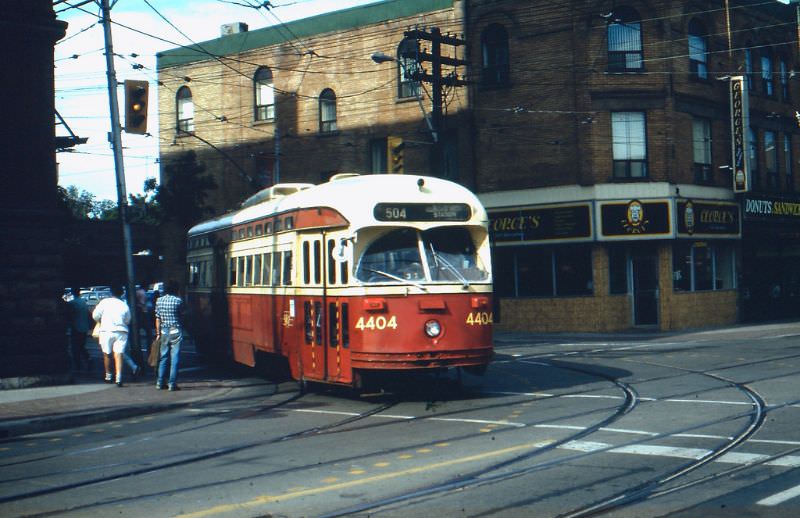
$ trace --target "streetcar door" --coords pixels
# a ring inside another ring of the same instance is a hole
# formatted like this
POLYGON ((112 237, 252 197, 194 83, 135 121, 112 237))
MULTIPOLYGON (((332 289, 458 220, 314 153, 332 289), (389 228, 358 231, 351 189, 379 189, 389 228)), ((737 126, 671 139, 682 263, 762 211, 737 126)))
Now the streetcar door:
POLYGON ((633 296, 634 326, 649 326, 658 324, 658 279, 657 256, 650 252, 635 251, 631 256, 633 285, 633 296))
POLYGON ((341 245, 333 238, 325 236, 325 245, 324 286, 326 297, 326 322, 327 326, 325 339, 327 352, 327 379, 332 382, 350 383, 352 379, 349 357, 349 304, 347 298, 341 296, 337 289, 345 286, 349 282, 348 259, 342 255, 341 245))
POLYGON ((318 380, 326 380, 326 356, 327 352, 325 330, 325 297, 322 249, 323 245, 322 236, 318 234, 301 236, 300 251, 301 284, 302 318, 303 329, 300 341, 301 345, 302 376, 307 379, 318 380))

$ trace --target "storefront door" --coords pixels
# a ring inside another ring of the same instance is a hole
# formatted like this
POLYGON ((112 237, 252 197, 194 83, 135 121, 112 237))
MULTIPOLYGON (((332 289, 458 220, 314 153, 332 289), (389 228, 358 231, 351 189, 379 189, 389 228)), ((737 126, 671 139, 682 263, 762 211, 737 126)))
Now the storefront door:
POLYGON ((658 324, 658 280, 657 257, 653 252, 636 252, 631 255, 633 286, 633 302, 634 326, 652 326, 658 324))

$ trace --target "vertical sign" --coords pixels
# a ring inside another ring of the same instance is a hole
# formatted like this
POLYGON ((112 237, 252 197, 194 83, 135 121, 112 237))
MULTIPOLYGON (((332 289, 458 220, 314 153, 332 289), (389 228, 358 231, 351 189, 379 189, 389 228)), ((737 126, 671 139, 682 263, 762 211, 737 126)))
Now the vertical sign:
POLYGON ((745 86, 744 76, 735 76, 730 78, 730 96, 732 147, 732 170, 733 190, 737 193, 748 192, 751 187, 748 158, 749 120, 748 92, 745 86))

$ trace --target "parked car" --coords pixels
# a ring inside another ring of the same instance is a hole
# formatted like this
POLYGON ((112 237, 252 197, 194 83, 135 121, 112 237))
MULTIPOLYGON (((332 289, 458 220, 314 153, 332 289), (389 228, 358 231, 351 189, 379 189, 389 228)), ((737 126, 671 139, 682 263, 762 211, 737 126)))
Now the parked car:
POLYGON ((94 308, 99 302, 102 298, 96 292, 89 290, 84 290, 82 289, 80 293, 80 297, 83 298, 90 310, 94 308))

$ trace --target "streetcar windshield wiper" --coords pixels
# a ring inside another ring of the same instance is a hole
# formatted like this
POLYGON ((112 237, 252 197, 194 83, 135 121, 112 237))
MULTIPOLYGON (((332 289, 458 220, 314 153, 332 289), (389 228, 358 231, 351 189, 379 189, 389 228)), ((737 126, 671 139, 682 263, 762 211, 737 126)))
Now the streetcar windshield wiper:
POLYGON ((384 271, 368 268, 364 268, 365 271, 372 272, 400 282, 405 284, 409 284, 414 286, 418 288, 423 291, 427 291, 427 288, 423 285, 419 283, 400 277, 384 271))
POLYGON ((429 247, 434 260, 437 267, 440 263, 455 276, 458 281, 462 283, 463 289, 467 289, 470 285, 469 281, 463 276, 459 270, 446 259, 442 256, 438 254, 435 250, 433 243, 429 243, 429 247))

